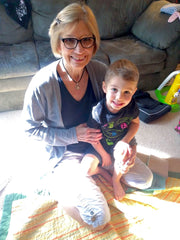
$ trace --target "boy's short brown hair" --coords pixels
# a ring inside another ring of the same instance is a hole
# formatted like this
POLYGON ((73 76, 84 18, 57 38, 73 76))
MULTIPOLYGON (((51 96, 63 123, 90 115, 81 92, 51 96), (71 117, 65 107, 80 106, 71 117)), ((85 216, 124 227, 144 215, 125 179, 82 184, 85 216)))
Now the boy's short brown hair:
POLYGON ((135 64, 130 61, 126 59, 120 59, 111 64, 107 70, 105 77, 105 82, 108 82, 112 77, 117 76, 121 76, 124 80, 136 82, 138 83, 139 77, 139 72, 135 64))

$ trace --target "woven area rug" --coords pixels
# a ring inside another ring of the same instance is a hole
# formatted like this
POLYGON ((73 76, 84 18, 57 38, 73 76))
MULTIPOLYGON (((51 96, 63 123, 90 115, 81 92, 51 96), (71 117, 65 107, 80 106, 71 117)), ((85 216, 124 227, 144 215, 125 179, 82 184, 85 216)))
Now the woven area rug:
POLYGON ((114 199, 112 187, 101 177, 97 176, 95 179, 97 183, 101 188, 108 202, 111 212, 111 220, 105 228, 101 231, 91 231, 80 225, 66 214, 50 196, 43 197, 36 195, 28 197, 22 194, 10 194, 6 196, 4 204, 2 220, 0 226, 0 240, 51 240, 60 239, 67 240, 71 239, 86 240, 95 239, 100 240, 105 239, 109 240, 110 239, 114 240, 121 239, 128 240, 143 239, 147 240, 166 239, 171 239, 176 240, 180 239, 179 235, 180 197, 180 179, 168 177, 165 181, 165 189, 155 190, 151 189, 148 191, 130 191, 121 202, 114 199))

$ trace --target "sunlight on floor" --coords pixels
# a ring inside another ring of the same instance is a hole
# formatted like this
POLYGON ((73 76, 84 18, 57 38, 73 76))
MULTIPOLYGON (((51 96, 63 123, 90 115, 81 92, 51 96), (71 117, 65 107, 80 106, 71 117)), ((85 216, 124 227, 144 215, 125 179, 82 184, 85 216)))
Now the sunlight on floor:
POLYGON ((176 203, 170 203, 171 205, 169 206, 169 202, 163 201, 164 202, 163 207, 162 205, 160 209, 155 210, 145 211, 145 209, 138 213, 142 215, 143 221, 138 221, 140 222, 132 227, 131 228, 131 233, 133 233, 138 239, 153 240, 151 239, 160 240, 160 239, 167 240, 171 239, 175 240, 179 240, 179 230, 178 211, 180 214, 179 205, 178 207, 176 203))
POLYGON ((149 148, 144 146, 139 145, 137 146, 137 150, 140 154, 141 153, 145 155, 150 155, 148 156, 152 155, 159 158, 165 158, 163 159, 168 158, 170 157, 170 155, 166 153, 156 149, 149 148))
POLYGON ((128 220, 130 227, 129 229, 131 233, 137 237, 137 239, 143 239, 150 240, 154 239, 157 240, 161 239, 166 240, 172 239, 174 240, 178 240, 179 232, 179 222, 178 217, 179 219, 180 211, 179 204, 167 201, 151 196, 145 196, 140 193, 138 194, 127 194, 126 197, 130 200, 129 204, 126 202, 120 201, 122 202, 116 202, 117 207, 121 209, 125 214, 125 216, 128 220), (135 202, 132 204, 133 200, 135 202))

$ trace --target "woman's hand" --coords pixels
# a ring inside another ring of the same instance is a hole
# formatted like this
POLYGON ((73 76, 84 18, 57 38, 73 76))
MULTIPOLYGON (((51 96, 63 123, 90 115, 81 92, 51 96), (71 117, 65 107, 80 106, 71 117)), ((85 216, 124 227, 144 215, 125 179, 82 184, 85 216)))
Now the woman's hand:
POLYGON ((86 142, 91 144, 95 144, 99 142, 102 138, 102 134, 100 130, 98 129, 89 128, 86 123, 85 123, 78 125, 76 128, 76 132, 78 141, 86 142))

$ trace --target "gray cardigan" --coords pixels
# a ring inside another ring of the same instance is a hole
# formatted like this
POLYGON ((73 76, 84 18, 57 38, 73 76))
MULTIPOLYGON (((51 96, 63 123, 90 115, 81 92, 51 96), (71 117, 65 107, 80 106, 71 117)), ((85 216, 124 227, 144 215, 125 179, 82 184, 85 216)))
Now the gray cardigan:
MULTIPOLYGON (((75 127, 69 129, 65 129, 62 119, 61 110, 61 95, 58 81, 57 68, 58 60, 41 69, 33 78, 29 85, 25 95, 24 105, 22 114, 25 131, 28 135, 36 139, 37 140, 45 142, 47 152, 49 153, 49 159, 55 158, 57 162, 60 160, 64 153, 68 144, 78 143, 75 127)), ((93 60, 86 66, 90 78, 95 95, 98 101, 103 98, 102 85, 102 81, 103 81, 107 66, 102 63, 95 60, 93 60)))

